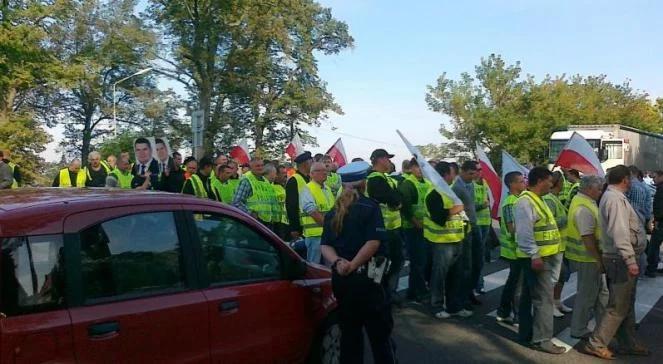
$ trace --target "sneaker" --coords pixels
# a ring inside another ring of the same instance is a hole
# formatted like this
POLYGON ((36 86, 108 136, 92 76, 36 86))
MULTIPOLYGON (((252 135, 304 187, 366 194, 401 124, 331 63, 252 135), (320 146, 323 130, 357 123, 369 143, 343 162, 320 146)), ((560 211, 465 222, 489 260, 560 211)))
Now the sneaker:
POLYGON ((434 314, 435 318, 440 319, 447 319, 451 317, 451 315, 445 311, 443 310, 434 314))
POLYGON ((468 310, 463 309, 457 312, 449 314, 455 317, 467 318, 472 316, 473 314, 473 312, 468 310))
POLYGON ((556 307, 563 313, 570 313, 574 310, 573 309, 567 306, 562 302, 556 307))
POLYGON ((562 354, 566 352, 566 350, 564 347, 558 346, 554 344, 550 341, 546 341, 538 343, 532 345, 533 348, 539 351, 540 351, 551 354, 555 354, 557 355, 562 354))
POLYGON ((498 323, 502 323, 512 325, 514 324, 514 319, 512 315, 510 315, 506 317, 502 317, 498 315, 496 316, 496 320, 498 323))
POLYGON ((553 315, 555 318, 559 318, 564 317, 564 313, 563 313, 556 307, 554 307, 553 315))

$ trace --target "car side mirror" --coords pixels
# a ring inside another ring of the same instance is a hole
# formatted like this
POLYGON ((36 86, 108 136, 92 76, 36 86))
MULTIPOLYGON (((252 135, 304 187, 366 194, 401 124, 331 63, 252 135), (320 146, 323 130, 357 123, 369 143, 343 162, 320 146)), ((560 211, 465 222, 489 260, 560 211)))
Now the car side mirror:
POLYGON ((287 254, 284 254, 284 268, 285 278, 289 280, 295 280, 303 278, 307 270, 307 266, 305 262, 300 259, 292 257, 287 254))

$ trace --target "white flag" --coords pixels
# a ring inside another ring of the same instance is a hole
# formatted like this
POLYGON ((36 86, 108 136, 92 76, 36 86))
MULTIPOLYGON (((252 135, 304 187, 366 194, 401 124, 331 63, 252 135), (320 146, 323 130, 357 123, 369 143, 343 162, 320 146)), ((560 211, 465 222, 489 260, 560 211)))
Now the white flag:
POLYGON ((401 132, 397 130, 397 132, 405 144, 408 150, 415 156, 425 178, 429 180, 437 191, 438 192, 447 196, 453 200, 455 205, 462 205, 461 201, 445 181, 426 160, 422 153, 405 138, 401 132))
MULTIPOLYGON (((529 170, 520 164, 507 152, 503 150, 502 153, 502 192, 500 204, 501 207, 504 200, 505 200, 509 192, 507 187, 503 182, 506 175, 507 174, 514 171, 521 172, 526 180, 529 172, 529 170)), ((502 209, 500 207, 499 212, 500 217, 501 215, 502 209)))

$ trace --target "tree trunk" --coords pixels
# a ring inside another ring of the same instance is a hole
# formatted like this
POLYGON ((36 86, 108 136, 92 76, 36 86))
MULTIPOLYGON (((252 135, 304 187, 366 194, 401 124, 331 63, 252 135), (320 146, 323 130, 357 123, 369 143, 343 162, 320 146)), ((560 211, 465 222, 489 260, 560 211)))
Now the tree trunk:
POLYGON ((203 157, 206 153, 206 145, 213 146, 215 137, 211 132, 209 128, 211 117, 211 109, 212 89, 212 85, 207 81, 203 80, 201 84, 199 96, 199 102, 200 108, 203 112, 203 118, 204 128, 202 146, 201 148, 196 149, 196 158, 199 159, 203 157))
POLYGON ((88 155, 91 150, 92 129, 91 124, 92 126, 91 118, 92 120, 92 116, 89 112, 86 116, 85 123, 83 131, 82 139, 81 156, 81 162, 82 166, 87 166, 87 161, 88 155))
POLYGON ((259 122, 255 122, 255 157, 258 158, 262 158, 264 154, 264 140, 263 142, 264 134, 264 126, 259 122))

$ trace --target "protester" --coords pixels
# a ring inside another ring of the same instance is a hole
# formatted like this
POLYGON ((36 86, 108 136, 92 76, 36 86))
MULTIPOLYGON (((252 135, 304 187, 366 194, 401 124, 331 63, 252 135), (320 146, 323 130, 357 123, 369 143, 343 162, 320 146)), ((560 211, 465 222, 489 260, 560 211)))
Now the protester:
POLYGON ((20 166, 17 165, 11 161, 10 156, 10 151, 8 150, 0 151, 0 160, 1 160, 10 167, 13 177, 13 182, 11 188, 17 188, 23 185, 23 180, 20 166))
POLYGON ((99 152, 93 151, 88 154, 88 166, 83 168, 83 172, 86 174, 85 187, 105 187, 106 183, 106 178, 110 173, 111 171, 104 161, 103 165, 101 162, 101 156, 99 152))
POLYGON ((307 261, 315 263, 320 263, 321 254, 320 251, 320 244, 322 233, 325 214, 333 208, 335 200, 330 188, 325 185, 327 177, 327 167, 321 162, 316 162, 311 165, 310 172, 311 180, 300 193, 300 203, 303 214, 301 219, 301 223, 307 251, 307 261))
POLYGON ((285 186, 286 194, 286 210, 289 226, 290 239, 295 241, 301 238, 303 230, 300 219, 302 214, 299 197, 301 192, 310 181, 310 170, 313 160, 313 158, 310 152, 303 152, 293 160, 297 165, 297 170, 295 174, 289 178, 285 186))
POLYGON ((231 204, 235 193, 235 189, 233 187, 229 182, 232 176, 232 169, 227 165, 223 164, 216 166, 215 177, 212 181, 212 186, 215 190, 216 195, 220 198, 220 201, 227 204, 231 204))
MULTIPOLYGON (((124 189, 132 189, 132 184, 133 176, 131 172, 131 167, 130 163, 128 159, 121 159, 116 162, 116 168, 110 173, 108 177, 115 179, 116 183, 115 186, 124 189)), ((107 178, 106 186, 108 187, 109 181, 107 178)))
POLYGON ((111 154, 106 158, 105 162, 108 167, 111 171, 115 169, 117 166, 117 160, 116 156, 111 154))
POLYGON ((602 194, 603 179, 596 176, 584 176, 581 180, 578 193, 571 201, 569 212, 569 220, 567 232, 567 245, 565 255, 571 262, 574 269, 577 273, 577 292, 571 324, 571 336, 575 338, 587 338, 591 333, 588 327, 592 314, 598 322, 603 315, 608 299, 608 291, 601 262, 601 252, 599 244, 601 237, 599 214, 597 202, 602 194))
POLYGON ((388 293, 393 303, 400 304, 401 302, 400 296, 396 292, 401 269, 404 263, 403 250, 403 246, 401 238, 401 220, 400 211, 402 198, 397 189, 397 183, 393 178, 388 175, 393 165, 390 160, 395 155, 389 154, 385 149, 378 149, 373 151, 371 155, 372 171, 368 176, 367 187, 368 196, 376 201, 380 204, 385 227, 387 231, 385 242, 391 263, 391 268, 387 277, 388 293))
POLYGON ((172 157, 176 166, 182 168, 182 170, 184 165, 183 163, 183 159, 181 153, 180 153, 176 151, 172 153, 172 157))
POLYGON ((4 153, 0 150, 0 189, 11 189, 14 182, 14 179, 11 167, 4 161, 4 153))
POLYGON ((264 161, 258 158, 254 158, 250 162, 251 171, 244 174, 235 193, 232 204, 241 210, 250 214, 264 225, 271 228, 272 216, 272 203, 275 199, 274 191, 270 183, 264 177, 264 161))
POLYGON ((200 161, 198 171, 185 181, 182 191, 182 193, 192 195, 201 198, 205 198, 213 200, 219 200, 211 185, 211 172, 214 165, 210 157, 203 157, 200 161))
POLYGON ((521 341, 529 343, 537 350, 553 354, 564 354, 565 349, 552 343, 553 331, 553 311, 554 307, 553 290, 554 274, 557 266, 562 258, 559 253, 560 235, 553 214, 541 198, 550 192, 552 173, 544 167, 534 167, 528 174, 529 187, 519 197, 515 207, 515 220, 517 249, 516 253, 524 275, 524 282, 519 311, 519 337, 521 341))
POLYGON ((660 247, 663 240, 663 171, 657 171, 654 178, 654 182, 656 186, 656 192, 653 199, 653 215, 654 223, 652 235, 647 250, 648 263, 646 271, 646 275, 651 278, 655 278, 657 272, 660 259, 660 247))
POLYGON ((326 186, 329 188, 333 195, 333 196, 337 196, 338 193, 341 187, 341 183, 340 176, 334 172, 334 164, 332 158, 328 155, 324 155, 322 159, 322 164, 323 162, 327 171, 327 178, 325 182, 326 186))
POLYGON ((630 189, 632 181, 631 171, 626 166, 621 165, 611 168, 607 175, 608 186, 599 203, 601 234, 602 263, 606 274, 609 297, 606 309, 584 347, 585 352, 604 359, 614 359, 614 353, 608 346, 612 340, 617 340, 616 353, 620 355, 649 355, 649 350, 637 342, 635 336, 635 316, 634 309, 637 280, 639 273, 638 258, 645 248, 646 242, 646 234, 641 218, 628 201, 625 195, 630 189))
POLYGON ((196 159, 194 157, 190 156, 191 157, 187 157, 184 161, 185 170, 184 174, 185 180, 191 179, 189 178, 198 171, 198 163, 196 159))
POLYGON ((59 171, 54 180, 51 187, 85 187, 86 174, 81 170, 81 163, 80 159, 74 159, 69 164, 68 168, 64 168, 59 171))
MULTIPOLYGON (((483 251, 483 263, 489 263, 491 259, 491 253, 492 247, 488 245, 492 221, 489 196, 491 191, 484 179, 482 173, 482 169, 480 165, 478 165, 478 173, 476 178, 473 182, 477 223, 476 224, 479 231, 480 241, 483 251)), ((478 294, 485 294, 483 276, 479 276, 475 291, 478 294)))

